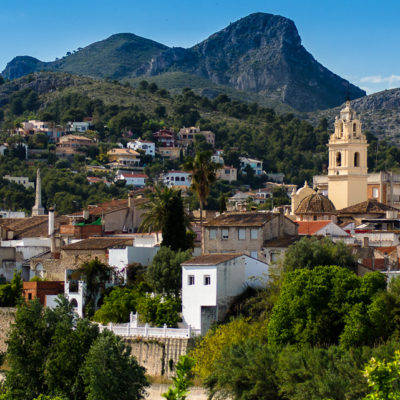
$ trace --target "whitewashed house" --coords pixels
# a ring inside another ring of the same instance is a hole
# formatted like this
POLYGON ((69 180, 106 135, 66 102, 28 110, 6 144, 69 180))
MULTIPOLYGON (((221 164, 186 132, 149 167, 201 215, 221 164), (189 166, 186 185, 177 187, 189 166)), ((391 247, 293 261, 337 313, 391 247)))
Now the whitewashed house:
POLYGON ((79 132, 83 133, 87 131, 90 127, 90 123, 88 122, 70 122, 68 123, 69 131, 74 132, 79 132))
POLYGON ((139 138, 139 139, 134 140, 127 143, 127 147, 137 151, 140 150, 144 151, 146 155, 149 155, 153 157, 155 156, 155 143, 150 141, 143 140, 139 138))
POLYGON ((170 170, 162 176, 163 183, 167 186, 171 187, 174 186, 184 186, 189 187, 191 184, 191 175, 193 175, 189 172, 182 171, 178 170, 170 170))
POLYGON ((148 178, 149 177, 145 174, 141 173, 134 173, 130 172, 118 171, 116 178, 116 180, 125 180, 127 186, 130 185, 137 187, 144 187, 148 178))
POLYGON ((205 334, 213 322, 219 321, 223 319, 233 299, 244 291, 247 286, 262 286, 268 277, 269 265, 244 254, 229 254, 219 253, 199 256, 187 261, 182 264, 182 308, 183 322, 190 326, 195 330, 200 330, 201 334, 205 334))

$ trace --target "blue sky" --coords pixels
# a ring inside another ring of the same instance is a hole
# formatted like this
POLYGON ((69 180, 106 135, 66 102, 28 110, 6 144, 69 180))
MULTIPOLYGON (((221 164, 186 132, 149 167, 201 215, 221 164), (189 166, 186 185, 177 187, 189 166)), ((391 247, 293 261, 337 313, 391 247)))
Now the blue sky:
POLYGON ((120 32, 130 32, 172 46, 190 47, 234 21, 254 12, 266 12, 291 18, 296 24, 305 47, 316 59, 332 71, 365 89, 370 93, 394 87, 400 87, 400 2, 395 0, 335 0, 196 0, 146 0, 22 0, 16 1, 2 0, 0 15, 0 71, 16 55, 30 55, 48 62, 71 51, 120 32))

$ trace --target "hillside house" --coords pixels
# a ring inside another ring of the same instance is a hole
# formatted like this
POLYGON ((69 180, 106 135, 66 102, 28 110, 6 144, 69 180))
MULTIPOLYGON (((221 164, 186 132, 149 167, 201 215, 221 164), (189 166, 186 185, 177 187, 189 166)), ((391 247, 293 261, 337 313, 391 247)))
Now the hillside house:
POLYGON ((141 173, 134 173, 130 172, 118 171, 116 178, 116 181, 119 180, 125 181, 127 186, 130 185, 136 187, 144 187, 148 178, 149 177, 145 174, 141 173))
POLYGON ((3 180, 4 179, 14 183, 19 184, 25 187, 25 189, 34 188, 34 183, 29 181, 29 177, 16 177, 8 175, 3 176, 3 180))
POLYGON ((262 161, 245 157, 240 157, 240 165, 242 172, 243 172, 246 167, 249 166, 253 170, 255 175, 260 177, 263 173, 262 165, 262 161))
POLYGON ((191 185, 191 174, 192 173, 183 171, 177 170, 171 170, 166 173, 162 175, 162 180, 165 185, 171 187, 173 186, 188 187, 191 185))
POLYGON ((210 131, 201 131, 199 127, 187 127, 189 128, 183 127, 185 128, 180 129, 179 133, 177 134, 178 144, 183 147, 187 147, 192 145, 195 143, 196 137, 201 136, 205 138, 206 142, 210 144, 214 149, 215 145, 215 134, 210 131))
POLYGON ((169 160, 177 160, 181 158, 181 155, 184 156, 186 155, 186 151, 184 148, 174 147, 157 147, 157 152, 161 158, 169 160))
POLYGON ((140 150, 144 151, 145 154, 148 155, 152 156, 154 159, 155 155, 155 143, 150 141, 143 140, 139 138, 133 141, 127 143, 127 147, 136 151, 140 150))
POLYGON ((232 166, 223 166, 223 167, 217 170, 216 173, 216 178, 220 180, 224 180, 230 182, 236 181, 237 179, 237 169, 232 166))
POLYGON ((157 142, 157 146, 160 147, 176 147, 177 143, 176 142, 175 133, 172 131, 166 129, 162 129, 152 134, 154 138, 157 142))
POLYGON ((107 152, 107 155, 111 163, 117 164, 121 166, 130 167, 139 167, 140 163, 140 155, 136 150, 128 149, 114 148, 107 152))
POLYGON ((283 215, 282 209, 277 213, 271 212, 226 212, 207 222, 203 225, 202 246, 202 250, 203 254, 221 253, 244 253, 256 259, 265 260, 264 249, 266 243, 273 239, 297 235, 298 227, 292 220, 283 215))
POLYGON ((202 335, 206 333, 213 323, 223 320, 230 305, 236 296, 240 295, 247 286, 262 286, 268 278, 269 265, 246 255, 234 253, 236 254, 210 254, 197 257, 182 263, 182 314, 184 323, 196 330, 200 330, 202 335))

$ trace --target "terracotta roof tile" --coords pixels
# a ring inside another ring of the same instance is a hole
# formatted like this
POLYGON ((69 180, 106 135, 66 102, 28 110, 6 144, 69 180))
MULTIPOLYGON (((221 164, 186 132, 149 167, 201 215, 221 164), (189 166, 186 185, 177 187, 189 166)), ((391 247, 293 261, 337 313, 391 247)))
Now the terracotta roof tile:
POLYGON ((313 235, 326 226, 332 222, 331 220, 328 220, 324 221, 296 221, 296 223, 299 227, 298 231, 299 235, 313 235))
POLYGON ((90 238, 82 240, 78 242, 67 245, 61 250, 105 250, 114 246, 123 245, 132 245, 133 241, 132 239, 123 238, 119 237, 120 238, 97 237, 99 238, 90 238))
POLYGON ((375 200, 368 200, 339 210, 339 214, 381 214, 387 211, 395 211, 400 212, 400 210, 396 208, 390 206, 379 202, 375 200))
POLYGON ((229 213, 224 213, 213 219, 204 224, 204 226, 261 226, 273 219, 277 215, 270 212, 231 212, 229 213))
POLYGON ((216 253, 214 254, 209 254, 196 257, 182 263, 182 265, 197 265, 201 266, 202 265, 206 266, 215 265, 237 258, 243 255, 243 253, 216 253))
POLYGON ((303 199, 300 203, 295 212, 295 214, 335 214, 336 210, 332 202, 327 197, 317 193, 308 196, 303 199))
POLYGON ((278 238, 267 241, 264 242, 263 247, 268 248, 274 248, 272 247, 280 248, 278 247, 286 248, 293 244, 297 241, 301 239, 301 236, 285 236, 281 238, 278 238))

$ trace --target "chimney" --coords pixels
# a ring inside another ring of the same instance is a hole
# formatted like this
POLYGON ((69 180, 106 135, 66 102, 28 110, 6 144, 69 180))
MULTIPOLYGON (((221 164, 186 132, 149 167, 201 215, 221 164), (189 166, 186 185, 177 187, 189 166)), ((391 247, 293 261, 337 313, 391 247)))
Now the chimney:
POLYGON ((133 193, 131 192, 129 192, 128 197, 128 208, 130 209, 132 208, 134 204, 133 197, 133 193))
POLYGON ((50 237, 50 250, 52 254, 54 254, 56 250, 55 237, 54 233, 55 231, 55 215, 54 208, 50 208, 49 210, 48 219, 48 233, 50 237))
POLYGON ((32 209, 32 216, 37 216, 46 214, 41 202, 41 182, 40 169, 37 169, 36 188, 35 203, 32 209))
POLYGON ((53 236, 54 235, 55 225, 55 215, 54 208, 50 208, 49 210, 48 217, 48 234, 49 236, 53 236))

